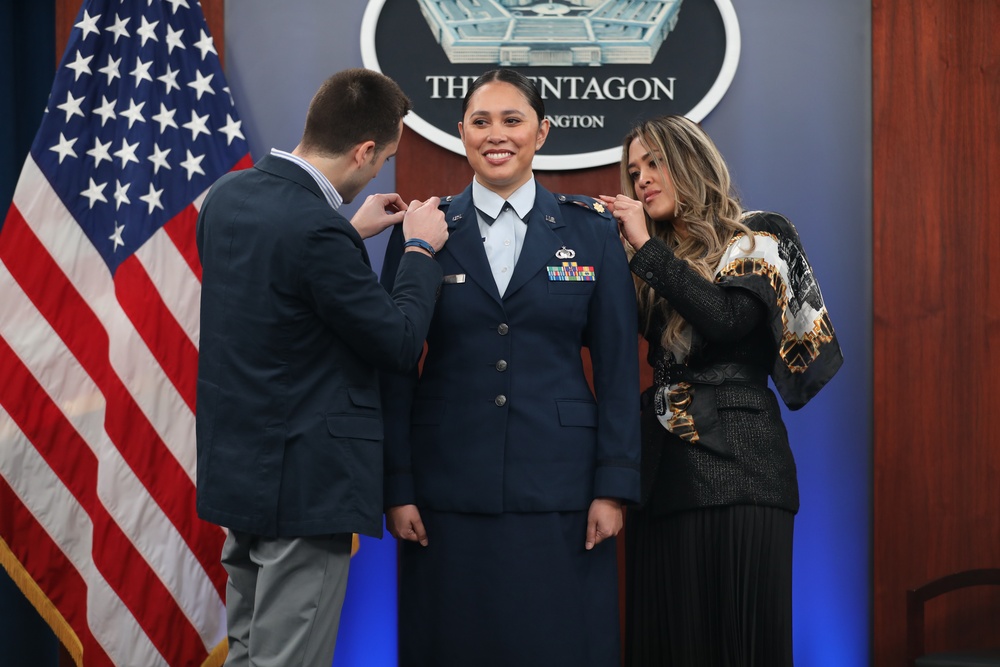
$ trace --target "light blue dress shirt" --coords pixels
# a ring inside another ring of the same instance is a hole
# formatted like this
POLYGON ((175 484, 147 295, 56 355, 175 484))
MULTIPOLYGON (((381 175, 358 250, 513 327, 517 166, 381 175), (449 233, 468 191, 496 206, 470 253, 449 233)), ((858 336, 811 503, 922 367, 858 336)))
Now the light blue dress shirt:
POLYGON ((486 254, 500 295, 504 295, 522 248, 527 228, 526 219, 533 206, 536 192, 535 182, 532 177, 506 200, 484 186, 474 179, 472 187, 473 202, 477 210, 477 219, 486 254))

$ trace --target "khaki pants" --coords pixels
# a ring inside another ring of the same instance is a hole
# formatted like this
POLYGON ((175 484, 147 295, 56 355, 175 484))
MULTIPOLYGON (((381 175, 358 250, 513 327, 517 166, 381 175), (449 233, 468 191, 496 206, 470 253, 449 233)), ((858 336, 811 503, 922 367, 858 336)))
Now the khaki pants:
POLYGON ((307 667, 329 667, 332 662, 341 611, 346 591, 352 542, 351 534, 300 538, 269 538, 230 530, 223 548, 222 563, 229 574, 226 600, 229 649, 225 667, 285 667, 292 665, 307 667))

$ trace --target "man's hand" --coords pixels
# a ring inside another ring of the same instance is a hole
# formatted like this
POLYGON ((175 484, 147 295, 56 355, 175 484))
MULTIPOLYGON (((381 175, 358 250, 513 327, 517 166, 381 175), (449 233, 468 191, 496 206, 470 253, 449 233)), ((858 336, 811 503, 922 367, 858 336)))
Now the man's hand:
POLYGON ((390 507, 386 511, 387 527, 391 535, 397 539, 418 542, 423 546, 427 546, 428 542, 426 531, 421 519, 419 511, 414 504, 390 507))
POLYGON ((588 522, 585 549, 590 550, 597 544, 608 538, 616 536, 623 527, 623 514, 621 502, 612 498, 598 498, 593 500, 588 513, 588 522))
MULTIPOLYGON (((432 197, 424 202, 416 200, 410 203, 403 218, 403 235, 406 240, 413 238, 421 239, 429 243, 436 252, 443 247, 448 237, 448 230, 443 213, 438 207, 440 203, 440 197, 432 197)), ((407 250, 415 250, 413 247, 407 250)))
POLYGON ((380 233, 390 226, 402 221, 407 208, 406 204, 398 194, 394 193, 387 194, 374 194, 367 197, 365 201, 352 218, 351 223, 359 233, 362 239, 370 238, 380 233))

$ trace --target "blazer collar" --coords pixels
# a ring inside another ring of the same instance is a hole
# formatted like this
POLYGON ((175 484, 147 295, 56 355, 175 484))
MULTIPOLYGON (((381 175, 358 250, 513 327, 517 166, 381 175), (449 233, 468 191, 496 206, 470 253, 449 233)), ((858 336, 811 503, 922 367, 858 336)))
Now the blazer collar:
POLYGON ((255 163, 254 168, 284 179, 290 180, 304 187, 321 199, 325 198, 314 178, 300 166, 288 160, 268 154, 255 163))

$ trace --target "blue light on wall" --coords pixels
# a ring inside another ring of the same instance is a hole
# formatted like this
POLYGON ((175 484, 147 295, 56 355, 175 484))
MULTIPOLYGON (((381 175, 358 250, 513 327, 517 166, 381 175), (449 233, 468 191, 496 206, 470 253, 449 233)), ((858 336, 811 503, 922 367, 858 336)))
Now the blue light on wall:
POLYGON ((333 667, 363 667, 393 666, 397 665, 396 600, 397 591, 396 542, 387 532, 382 540, 361 536, 359 549, 352 560, 348 582, 348 588, 342 613, 333 667))

